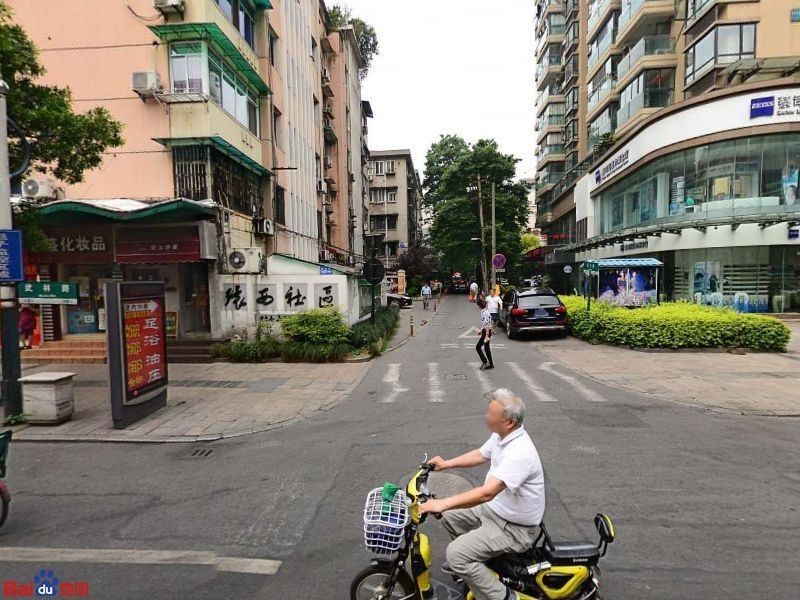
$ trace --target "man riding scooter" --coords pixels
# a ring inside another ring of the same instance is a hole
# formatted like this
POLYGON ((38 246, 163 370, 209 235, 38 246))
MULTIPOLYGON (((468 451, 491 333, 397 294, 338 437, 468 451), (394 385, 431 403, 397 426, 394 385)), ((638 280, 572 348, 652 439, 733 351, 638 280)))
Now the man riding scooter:
POLYGON ((480 448, 448 460, 438 456, 428 461, 437 470, 474 467, 491 461, 490 469, 482 486, 448 498, 432 499, 419 506, 421 513, 443 513, 443 524, 453 540, 447 548, 444 570, 462 578, 478 600, 516 600, 517 594, 499 581, 484 563, 491 558, 510 553, 521 553, 531 548, 539 534, 539 528, 545 509, 545 495, 543 469, 536 448, 523 426, 525 403, 511 391, 501 388, 487 395, 489 402, 486 414, 486 424, 493 434, 480 448))

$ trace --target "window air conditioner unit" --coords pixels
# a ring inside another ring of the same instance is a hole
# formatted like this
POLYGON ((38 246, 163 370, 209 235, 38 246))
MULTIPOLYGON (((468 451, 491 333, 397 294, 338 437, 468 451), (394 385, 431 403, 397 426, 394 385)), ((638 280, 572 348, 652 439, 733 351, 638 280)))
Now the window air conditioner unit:
POLYGON ((37 200, 55 200, 58 195, 58 190, 53 180, 45 177, 37 177, 24 180, 22 183, 22 194, 25 198, 37 200))
POLYGON ((183 13, 185 6, 184 0, 154 0, 153 4, 155 8, 165 14, 172 13, 183 13))
POLYGON ((153 97, 160 87, 160 83, 158 73, 154 71, 138 71, 132 73, 132 90, 142 98, 153 97))
POLYGON ((248 273, 257 274, 262 272, 264 268, 264 259, 260 248, 254 247, 248 248, 236 248, 228 255, 228 262, 231 272, 242 273, 248 273))
POLYGON ((317 192, 322 194, 327 193, 327 185, 325 181, 321 179, 317 179, 317 192))

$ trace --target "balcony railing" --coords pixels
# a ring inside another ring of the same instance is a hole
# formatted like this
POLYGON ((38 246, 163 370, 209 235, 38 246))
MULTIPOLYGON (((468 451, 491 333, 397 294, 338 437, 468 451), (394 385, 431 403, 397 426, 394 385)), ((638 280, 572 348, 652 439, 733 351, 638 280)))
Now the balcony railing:
POLYGON ((563 176, 563 171, 555 171, 545 170, 540 172, 536 179, 537 183, 540 187, 547 185, 555 185, 563 176))
POLYGON ((601 18, 606 12, 613 0, 598 0, 593 6, 588 19, 588 28, 591 32, 599 23, 601 18))
POLYGON ((542 145, 538 146, 538 156, 542 159, 550 155, 563 154, 565 149, 564 144, 550 144, 548 145, 542 145))
POLYGON ((653 89, 646 90, 631 99, 629 103, 620 106, 617 116, 617 122, 620 127, 643 110, 647 108, 658 108, 670 106, 673 102, 674 90, 670 89, 653 89))
POLYGON ((550 97, 550 96, 554 96, 561 95, 561 86, 557 83, 551 83, 537 96, 536 101, 536 107, 541 106, 547 103, 550 97))
POLYGON ((616 38, 617 32, 616 28, 607 29, 605 34, 600 38, 596 40, 596 44, 592 44, 591 47, 592 52, 588 59, 588 68, 591 69, 611 46, 612 46, 616 38))
POLYGON ((618 79, 622 79, 627 72, 640 60, 645 56, 674 54, 675 49, 674 42, 672 37, 668 35, 656 35, 652 36, 645 36, 621 59, 617 67, 618 79))
POLYGON ((537 119, 536 125, 536 130, 541 132, 544 128, 552 126, 563 126, 565 121, 564 120, 564 114, 546 114, 537 119))
POLYGON ((626 4, 624 5, 620 14, 618 21, 618 28, 623 29, 626 24, 640 11, 644 3, 651 0, 631 0, 626 4))
POLYGON ((590 111, 595 107, 611 93, 616 86, 616 79, 613 77, 608 77, 605 81, 590 94, 588 100, 588 110, 590 111))

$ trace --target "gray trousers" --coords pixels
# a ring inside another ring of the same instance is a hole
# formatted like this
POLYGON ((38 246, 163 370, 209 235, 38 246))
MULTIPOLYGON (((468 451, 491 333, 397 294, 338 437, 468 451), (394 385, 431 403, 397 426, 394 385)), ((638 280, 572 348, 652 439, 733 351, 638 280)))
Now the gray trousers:
POLYGON ((443 515, 443 524, 453 540, 447 547, 446 558, 451 569, 463 578, 477 600, 506 600, 507 588, 492 573, 485 563, 490 558, 509 553, 519 553, 527 550, 532 546, 539 532, 539 526, 522 526, 507 522, 484 504, 473 508, 446 511, 443 515))

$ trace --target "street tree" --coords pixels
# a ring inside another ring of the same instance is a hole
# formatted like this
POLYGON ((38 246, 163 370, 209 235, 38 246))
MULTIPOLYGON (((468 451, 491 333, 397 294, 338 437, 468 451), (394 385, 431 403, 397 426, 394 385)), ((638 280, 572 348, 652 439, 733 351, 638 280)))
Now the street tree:
POLYGON ((528 252, 541 246, 541 239, 537 236, 531 233, 523 233, 521 237, 522 250, 522 254, 526 254, 528 252))
POLYGON ((329 10, 332 25, 337 28, 341 27, 352 26, 359 45, 359 50, 362 57, 363 63, 359 71, 359 75, 362 80, 367 76, 374 57, 379 54, 379 44, 377 34, 374 27, 359 18, 352 16, 352 9, 348 6, 337 5, 332 6, 329 10))
POLYGON ((410 244, 408 249, 398 257, 398 267, 406 271, 407 278, 410 280, 417 280, 421 281, 428 280, 439 271, 440 267, 439 259, 435 256, 429 245, 423 243, 415 242, 410 244))
POLYGON ((425 202, 430 207, 434 207, 443 198, 440 188, 443 175, 456 161, 469 152, 469 145, 464 139, 457 135, 456 134, 441 135, 439 140, 432 144, 426 155, 425 170, 425 177, 423 183, 423 187, 425 191, 425 202))

